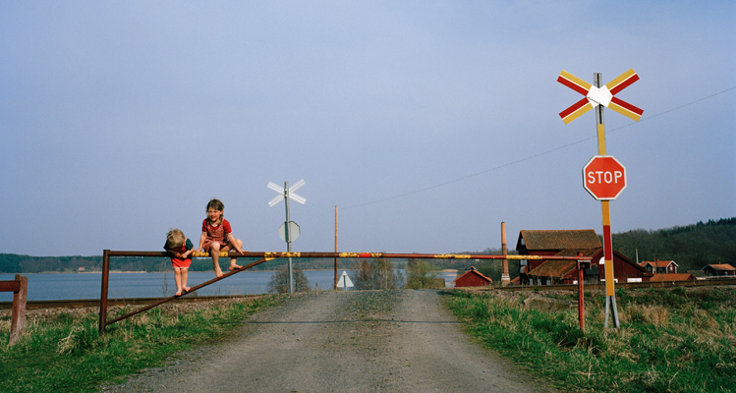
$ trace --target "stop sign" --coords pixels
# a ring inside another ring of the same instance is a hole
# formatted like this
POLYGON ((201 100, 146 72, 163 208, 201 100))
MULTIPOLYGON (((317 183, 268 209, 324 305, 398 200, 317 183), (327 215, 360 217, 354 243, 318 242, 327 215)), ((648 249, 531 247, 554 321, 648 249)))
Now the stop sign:
POLYGON ((585 189, 597 200, 611 200, 616 199, 626 186, 626 174, 624 166, 612 156, 595 156, 583 167, 583 184, 585 189))

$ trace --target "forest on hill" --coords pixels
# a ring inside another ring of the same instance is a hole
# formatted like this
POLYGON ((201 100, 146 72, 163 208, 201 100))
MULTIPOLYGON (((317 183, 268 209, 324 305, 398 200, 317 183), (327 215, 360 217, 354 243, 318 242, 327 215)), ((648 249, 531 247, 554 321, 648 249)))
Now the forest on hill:
POLYGON ((736 266, 736 217, 701 222, 692 225, 652 231, 640 230, 634 230, 622 233, 614 234, 612 238, 614 248, 635 261, 638 254, 638 261, 673 260, 679 265, 678 271, 682 272, 701 269, 708 264, 729 263, 736 266))
MULTIPOLYGON (((695 223, 692 225, 655 230, 647 230, 639 229, 613 235, 613 244, 615 249, 633 260, 645 261, 660 260, 674 260, 679 266, 679 272, 698 270, 709 264, 720 263, 730 263, 736 266, 736 217, 695 223)), ((101 256, 75 256, 45 257, 11 254, 0 254, 0 273, 78 272, 92 272, 101 270, 102 260, 101 256)), ((118 271, 163 271, 171 269, 169 258, 117 257, 111 259, 111 269, 118 271)), ((456 269, 463 271, 473 264, 494 280, 500 280, 501 264, 496 261, 471 260, 429 260, 428 262, 437 269, 456 269)), ((294 265, 304 270, 313 269, 331 269, 334 264, 333 259, 314 259, 310 260, 294 259, 294 265)), ((213 270, 210 258, 195 258, 192 264, 191 270, 200 271, 213 270)), ((254 267, 258 270, 275 270, 288 263, 284 258, 254 267)), ((343 259, 338 262, 339 269, 353 269, 357 261, 343 259)), ((520 264, 516 261, 509 261, 509 270, 512 277, 517 275, 520 264)), ((500 249, 489 249, 478 252, 461 252, 473 254, 501 254, 500 249)), ((405 268, 406 261, 394 261, 397 268, 405 268)), ((248 262, 242 258, 241 264, 248 262)), ((515 247, 513 241, 509 245, 515 247)))

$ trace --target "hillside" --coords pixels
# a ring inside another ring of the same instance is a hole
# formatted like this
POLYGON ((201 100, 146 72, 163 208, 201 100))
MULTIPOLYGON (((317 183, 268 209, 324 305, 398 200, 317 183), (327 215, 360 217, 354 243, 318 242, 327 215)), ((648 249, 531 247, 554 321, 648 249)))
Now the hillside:
POLYGON ((722 262, 736 265, 736 217, 717 220, 712 220, 691 225, 651 231, 641 230, 635 230, 613 235, 613 244, 615 249, 623 253, 634 261, 638 252, 638 261, 667 260, 674 260, 679 266, 679 271, 683 272, 701 269, 706 265, 722 262))
MULTIPOLYGON (((674 260, 680 266, 679 271, 697 270, 708 264, 721 262, 736 264, 736 217, 732 217, 673 228, 654 230, 639 229, 613 235, 614 248, 633 260, 638 256, 638 261, 651 260, 674 260)), ((0 273, 22 273, 96 271, 101 270, 101 256, 77 256, 45 257, 11 254, 0 254, 0 273)), ((135 271, 163 271, 171 268, 167 258, 124 257, 111 259, 112 270, 135 271)), ((496 280, 500 280, 501 268, 500 263, 469 260, 431 260, 430 263, 437 268, 449 268, 463 270, 474 264, 485 274, 496 280)), ((296 260, 295 265, 303 269, 332 269, 333 259, 321 259, 319 260, 296 260)), ((212 264, 208 257, 193 260, 191 270, 198 271, 212 270, 212 264)), ((266 264, 257 266, 256 269, 276 269, 286 264, 286 260, 279 260, 266 264)), ((339 268, 344 269, 353 266, 354 260, 339 260, 339 268)), ((513 277, 518 271, 518 262, 510 261, 509 269, 513 277)), ((501 254, 499 249, 487 249, 476 253, 501 254)), ((395 261, 400 268, 405 267, 405 261, 395 261)))

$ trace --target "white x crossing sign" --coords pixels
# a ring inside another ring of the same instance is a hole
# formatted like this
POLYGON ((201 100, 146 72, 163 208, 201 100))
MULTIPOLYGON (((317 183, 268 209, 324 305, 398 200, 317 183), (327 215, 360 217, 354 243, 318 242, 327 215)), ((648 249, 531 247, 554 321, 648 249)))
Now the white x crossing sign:
POLYGON ((560 74, 557 80, 560 83, 585 96, 585 97, 558 114, 566 124, 567 124, 588 111, 599 105, 602 105, 634 120, 639 121, 643 113, 643 110, 620 99, 614 96, 620 91, 637 81, 640 78, 632 68, 604 86, 599 88, 563 70, 560 74))
POLYGON ((301 179, 290 187, 286 184, 282 187, 270 181, 267 185, 268 189, 269 188, 281 194, 268 202, 268 206, 272 207, 281 201, 287 198, 291 199, 301 204, 305 204, 307 199, 293 192, 300 188, 306 183, 305 180, 301 179))

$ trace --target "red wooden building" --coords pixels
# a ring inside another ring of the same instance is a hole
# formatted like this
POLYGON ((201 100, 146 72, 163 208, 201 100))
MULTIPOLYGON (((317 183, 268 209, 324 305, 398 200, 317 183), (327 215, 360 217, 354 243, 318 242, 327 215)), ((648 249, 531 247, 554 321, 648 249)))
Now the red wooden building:
POLYGON ((453 281, 456 287, 474 287, 487 286, 492 284, 492 279, 486 276, 481 273, 472 265, 467 271, 458 277, 453 281))
MULTIPOLYGON (((592 259, 591 267, 583 272, 586 282, 599 282, 605 280, 605 274, 602 245, 600 240, 593 230, 548 230, 542 231, 524 230, 520 232, 516 248, 519 254, 547 256, 553 255, 562 256, 572 256, 581 255, 592 259)), ((578 275, 575 261, 543 260, 529 260, 526 264, 522 263, 519 279, 521 285, 573 284, 577 282, 578 275)), ((637 282, 646 281, 653 275, 620 252, 613 250, 614 277, 617 282, 637 282)))

